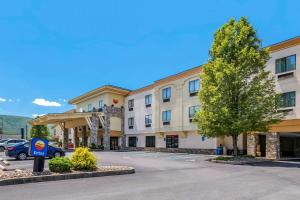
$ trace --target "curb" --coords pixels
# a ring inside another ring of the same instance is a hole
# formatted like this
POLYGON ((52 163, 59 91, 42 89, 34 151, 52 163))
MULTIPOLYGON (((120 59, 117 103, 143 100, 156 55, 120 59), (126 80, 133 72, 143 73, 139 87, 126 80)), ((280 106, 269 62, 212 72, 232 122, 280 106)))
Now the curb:
POLYGON ((238 161, 226 161, 216 160, 208 159, 210 160, 205 160, 207 161, 215 163, 223 164, 236 165, 248 165, 267 162, 273 162, 269 160, 253 161, 244 161, 246 162, 238 161))
POLYGON ((30 183, 43 182, 52 181, 65 180, 72 179, 89 178, 94 177, 109 176, 120 175, 131 174, 135 173, 135 169, 131 167, 128 168, 130 169, 123 170, 95 172, 78 172, 66 174, 45 175, 20 178, 14 178, 10 179, 0 180, 0 186, 10 185, 23 184, 30 183))

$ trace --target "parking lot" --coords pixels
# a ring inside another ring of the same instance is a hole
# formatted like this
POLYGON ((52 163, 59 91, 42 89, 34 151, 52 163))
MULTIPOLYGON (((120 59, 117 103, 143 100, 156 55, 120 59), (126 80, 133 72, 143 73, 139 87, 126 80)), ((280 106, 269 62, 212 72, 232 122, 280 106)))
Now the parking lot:
MULTIPOLYGON (((100 165, 126 165, 136 167, 136 173, 131 175, 104 177, 61 181, 9 186, 4 186, 0 188, 0 200, 18 199, 21 195, 23 199, 40 199, 42 195, 45 200, 56 199, 89 200, 110 199, 114 200, 121 199, 134 199, 138 200, 143 199, 153 199, 157 200, 164 199, 226 199, 230 200, 237 199, 279 199, 292 200, 300 198, 300 193, 299 189, 300 181, 300 162, 278 162, 270 164, 244 165, 228 165, 212 163, 205 161, 211 156, 205 155, 146 152, 94 152, 100 165)), ((18 165, 27 168, 31 168, 33 160, 25 161, 9 161, 14 165, 18 165)))

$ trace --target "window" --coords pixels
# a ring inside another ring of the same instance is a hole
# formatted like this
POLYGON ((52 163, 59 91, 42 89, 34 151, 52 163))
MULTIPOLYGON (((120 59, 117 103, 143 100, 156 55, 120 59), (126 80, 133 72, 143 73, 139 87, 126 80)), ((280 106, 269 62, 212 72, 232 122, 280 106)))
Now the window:
POLYGON ((129 137, 128 140, 128 146, 131 147, 136 147, 137 145, 137 137, 129 137))
POLYGON ((165 88, 162 90, 162 94, 163 102, 169 102, 171 97, 171 87, 167 87, 169 88, 165 88))
POLYGON ((99 103, 99 111, 102 112, 103 110, 104 105, 104 101, 102 100, 100 100, 99 103))
POLYGON ((279 100, 279 107, 283 108, 288 107, 294 107, 296 103, 296 93, 294 90, 293 92, 289 92, 281 94, 280 94, 279 98, 278 102, 279 100))
POLYGON ((91 112, 92 110, 92 104, 88 104, 88 112, 91 112))
POLYGON ((151 95, 146 95, 145 98, 145 103, 146 107, 151 107, 152 101, 152 95, 150 94, 151 95))
POLYGON ((169 125, 171 120, 171 110, 166 110, 168 111, 163 111, 162 113, 162 117, 163 125, 169 125))
POLYGON ((189 90, 190 96, 196 96, 199 90, 200 82, 199 84, 199 79, 195 79, 197 80, 193 80, 189 82, 189 90))
POLYGON ((132 99, 128 101, 128 105, 129 111, 133 111, 134 103, 134 99, 132 99))
POLYGON ((128 127, 129 129, 133 129, 134 125, 134 118, 132 117, 130 118, 128 118, 128 127))
POLYGON ((146 147, 155 147, 155 136, 146 136, 146 147))
POLYGON ((292 55, 287 57, 281 58, 276 60, 276 74, 279 73, 291 71, 296 69, 296 55, 292 55))
POLYGON ((200 107, 198 104, 197 106, 193 106, 189 107, 189 118, 194 118, 194 117, 197 111, 198 112, 200 108, 200 107))
POLYGON ((145 126, 147 127, 151 127, 152 121, 152 115, 145 115, 145 126))
POLYGON ((167 135, 166 138, 166 148, 178 148, 179 144, 178 146, 178 139, 179 141, 178 136, 179 135, 167 135))

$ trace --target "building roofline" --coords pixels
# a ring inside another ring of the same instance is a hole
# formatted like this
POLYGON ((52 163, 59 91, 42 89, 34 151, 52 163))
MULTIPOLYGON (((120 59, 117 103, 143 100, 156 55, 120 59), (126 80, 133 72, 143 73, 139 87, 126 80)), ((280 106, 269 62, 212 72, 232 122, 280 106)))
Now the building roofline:
POLYGON ((102 86, 87 92, 68 101, 69 104, 73 105, 93 96, 94 95, 98 94, 100 92, 110 92, 119 94, 127 96, 125 95, 128 95, 131 91, 131 90, 123 88, 118 86, 110 85, 104 85, 102 86))
POLYGON ((265 47, 263 48, 269 48, 269 51, 272 52, 278 51, 284 49, 294 46, 295 46, 300 44, 300 36, 295 36, 297 37, 293 37, 283 41, 272 44, 265 47))

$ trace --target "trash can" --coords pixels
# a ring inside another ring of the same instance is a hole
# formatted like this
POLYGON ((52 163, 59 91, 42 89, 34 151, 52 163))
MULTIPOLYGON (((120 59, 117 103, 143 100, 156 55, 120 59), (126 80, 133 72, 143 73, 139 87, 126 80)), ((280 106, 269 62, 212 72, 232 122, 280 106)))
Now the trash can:
POLYGON ((222 147, 218 147, 216 150, 216 155, 223 155, 223 148, 222 147))

